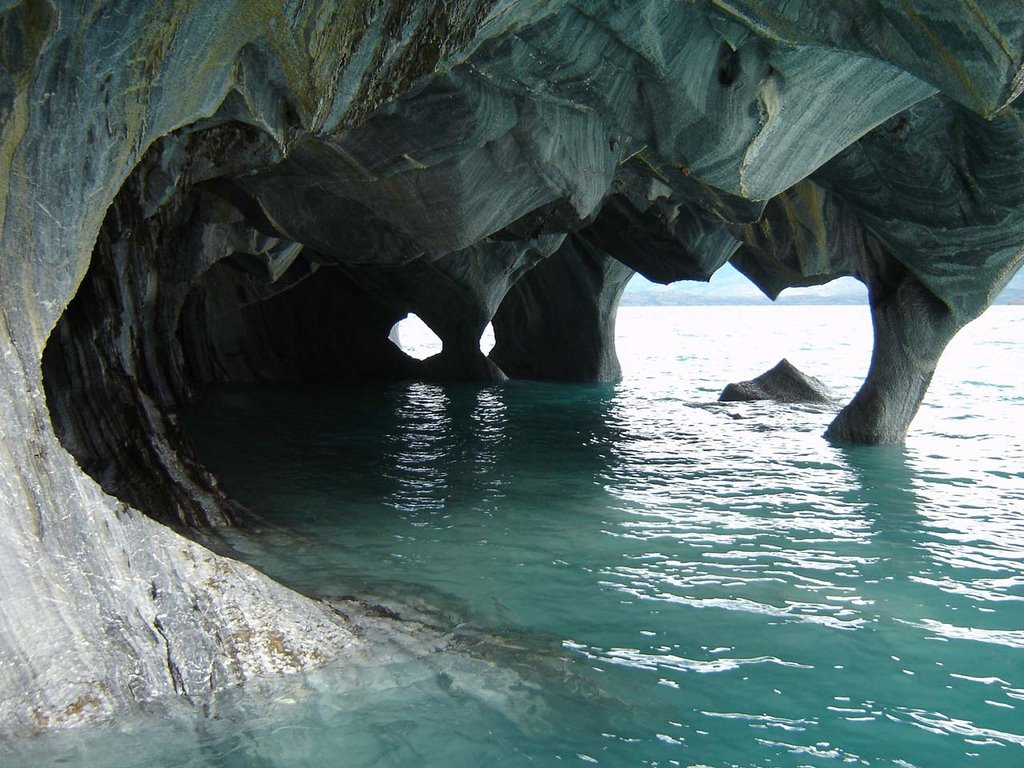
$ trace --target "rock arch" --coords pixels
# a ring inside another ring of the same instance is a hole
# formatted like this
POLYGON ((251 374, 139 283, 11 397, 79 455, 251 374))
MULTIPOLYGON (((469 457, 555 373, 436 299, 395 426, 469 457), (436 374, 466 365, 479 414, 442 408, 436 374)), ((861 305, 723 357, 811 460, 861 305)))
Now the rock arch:
POLYGON ((632 269, 662 280, 704 278, 728 258, 768 293, 852 274, 869 285, 877 350, 864 388, 831 428, 832 437, 870 442, 901 440, 946 341, 983 309, 1022 261, 1024 185, 1019 95, 1024 26, 1015 3, 947 4, 855 2, 851 5, 733 2, 728 9, 694 3, 498 4, 491 1, 353 4, 135 3, 129 13, 62 0, 16 0, 0 5, 0 537, 4 609, 0 614, 0 721, 9 728, 41 728, 107 714, 131 702, 173 694, 199 699, 220 686, 319 663, 357 642, 341 616, 181 537, 134 509, 181 528, 229 522, 231 507, 178 441, 166 408, 189 397, 197 382, 285 376, 405 375, 409 362, 383 348, 392 320, 413 309, 439 329, 446 352, 413 374, 444 378, 607 378, 616 373, 607 335, 618 292, 632 269), (921 22, 942 30, 944 50, 887 36, 921 22), (489 359, 478 352, 479 333, 492 318, 499 340, 489 359), (354 347, 367 357, 361 370, 338 363, 354 347), (306 327, 308 344, 286 345, 294 325, 306 327), (553 321, 571 331, 555 344, 545 335, 553 321), (340 352, 328 363, 311 354, 314 344, 340 352), (83 467, 130 503, 106 495, 83 467), (213 322, 221 309, 233 310, 232 326, 213 322))

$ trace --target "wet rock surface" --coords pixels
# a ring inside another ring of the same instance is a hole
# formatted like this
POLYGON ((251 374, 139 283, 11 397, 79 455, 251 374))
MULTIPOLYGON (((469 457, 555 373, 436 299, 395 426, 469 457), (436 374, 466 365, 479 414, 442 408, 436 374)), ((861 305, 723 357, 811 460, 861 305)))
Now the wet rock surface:
POLYGON ((635 270, 655 280, 704 279, 729 260, 769 295, 851 274, 867 284, 875 330, 874 356, 864 386, 828 430, 837 441, 898 442, 903 438, 944 348, 957 330, 982 312, 1020 265, 1024 237, 1024 139, 1021 106, 1024 19, 1016 2, 915 3, 866 0, 843 4, 514 1, 95 4, 10 0, 0 3, 0 248, 0 722, 6 728, 46 728, 105 715, 132 702, 171 695, 195 698, 249 678, 327 662, 358 641, 344 617, 180 536, 232 523, 239 513, 191 454, 175 427, 172 410, 214 383, 260 381, 314 382, 405 378, 606 380, 619 375, 612 335, 618 295, 635 270), (445 343, 440 356, 412 361, 386 340, 393 323, 411 311, 423 318, 445 343), (489 358, 479 352, 480 333, 493 320, 497 344, 489 358))
POLYGON ((720 402, 743 402, 763 400, 770 400, 787 403, 808 403, 828 404, 834 401, 826 385, 816 378, 804 374, 787 360, 783 359, 771 369, 752 380, 728 384, 718 398, 720 402))

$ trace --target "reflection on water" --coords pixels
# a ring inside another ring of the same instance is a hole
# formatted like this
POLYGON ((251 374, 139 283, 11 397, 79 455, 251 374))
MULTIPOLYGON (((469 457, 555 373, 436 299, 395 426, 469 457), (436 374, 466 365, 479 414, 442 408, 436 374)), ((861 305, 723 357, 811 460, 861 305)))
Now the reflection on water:
POLYGON ((429 384, 414 383, 405 388, 395 409, 394 430, 384 435, 384 477, 391 481, 391 490, 384 503, 397 510, 417 512, 443 510, 449 489, 449 469, 456 465, 455 454, 460 453, 462 446, 455 444, 449 411, 450 401, 442 387, 429 384))
MULTIPOLYGON (((979 384, 939 380, 931 408, 953 414, 973 392, 975 419, 938 420, 941 429, 921 427, 905 447, 837 447, 820 438, 833 413, 820 407, 714 403, 738 357, 751 375, 777 362, 775 346, 798 334, 805 346, 836 352, 827 377, 846 398, 856 389, 860 360, 843 358, 836 350, 864 350, 861 326, 842 309, 809 344, 810 322, 792 309, 775 331, 751 313, 719 311, 714 345, 698 342, 692 312, 623 311, 623 384, 587 386, 514 383, 489 387, 418 384, 314 392, 263 388, 220 392, 186 419, 205 459, 257 516, 260 533, 232 539, 239 552, 282 581, 319 596, 359 595, 408 619, 376 622, 388 662, 369 658, 223 699, 215 719, 159 732, 146 764, 160 766, 299 765, 390 765, 571 764, 716 766, 1018 766, 1024 763, 1024 442, 1008 424, 1021 424, 1022 389, 993 387, 991 366, 979 384), (201 748, 180 748, 198 729, 201 748), (978 387, 999 393, 978 400, 978 387)), ((112 737, 94 737, 85 761, 99 761, 112 737)), ((1010 331, 997 325, 990 336, 1003 341, 1010 331)))

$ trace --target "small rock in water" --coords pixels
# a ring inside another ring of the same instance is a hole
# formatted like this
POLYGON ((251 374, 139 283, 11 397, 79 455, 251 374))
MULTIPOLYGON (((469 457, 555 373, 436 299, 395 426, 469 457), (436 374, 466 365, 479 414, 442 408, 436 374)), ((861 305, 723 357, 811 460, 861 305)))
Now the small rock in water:
POLYGON ((771 369, 753 380, 728 384, 719 397, 720 402, 767 400, 791 403, 831 403, 834 399, 826 386, 819 380, 801 372, 787 360, 783 359, 771 369))

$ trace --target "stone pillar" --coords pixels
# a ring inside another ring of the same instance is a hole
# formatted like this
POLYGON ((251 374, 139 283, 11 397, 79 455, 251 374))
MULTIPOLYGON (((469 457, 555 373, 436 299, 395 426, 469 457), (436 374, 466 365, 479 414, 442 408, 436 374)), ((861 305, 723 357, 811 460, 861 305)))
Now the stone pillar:
POLYGON ((504 381, 508 378, 498 366, 480 351, 480 333, 474 328, 467 330, 472 332, 443 338, 443 348, 441 352, 423 361, 422 373, 425 379, 442 382, 474 381, 483 383, 504 381))
POLYGON ((909 272, 899 265, 893 269, 899 273, 893 281, 874 279, 868 284, 874 334, 874 347, 866 380, 852 401, 839 413, 826 432, 826 437, 835 441, 871 444, 901 443, 923 399, 944 349, 961 326, 952 312, 909 272))
POLYGON ((537 265, 512 287, 493 319, 496 344, 489 357, 511 378, 574 381, 612 381, 620 378, 621 372, 615 348, 615 323, 618 301, 634 271, 597 249, 583 235, 571 235, 557 252, 537 265))

